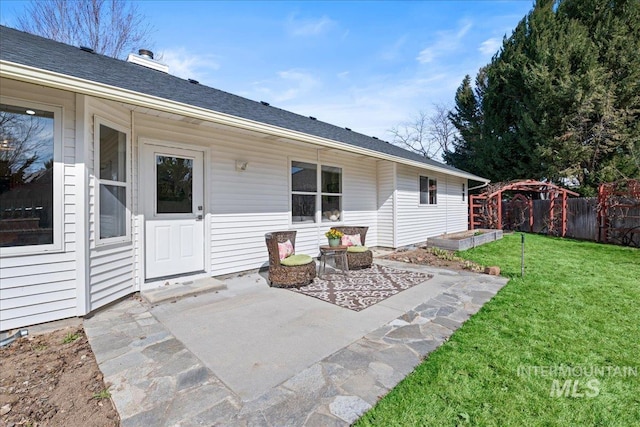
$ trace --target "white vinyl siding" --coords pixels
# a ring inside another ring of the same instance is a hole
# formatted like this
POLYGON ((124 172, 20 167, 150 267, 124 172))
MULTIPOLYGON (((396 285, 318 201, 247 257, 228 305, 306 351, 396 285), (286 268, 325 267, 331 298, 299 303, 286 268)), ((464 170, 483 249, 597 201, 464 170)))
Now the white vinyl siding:
POLYGON ((397 234, 396 243, 398 247, 425 242, 427 238, 442 234, 463 231, 467 230, 467 209, 466 201, 462 201, 460 195, 461 184, 467 180, 437 173, 428 173, 429 178, 438 180, 437 197, 438 203, 434 205, 419 205, 419 175, 425 175, 424 171, 404 165, 398 165, 397 178, 397 234))
MULTIPOLYGON (((467 180, 465 179, 451 176, 446 176, 446 189, 442 193, 445 198, 447 210, 446 233, 453 233, 468 230, 468 204, 466 194, 467 180), (462 189, 464 184, 465 191, 465 199, 462 198, 462 189)), ((445 183, 439 183, 439 185, 443 185, 445 183)))
POLYGON ((75 222, 76 218, 75 155, 75 98, 72 93, 45 88, 30 84, 0 79, 1 96, 19 99, 62 108, 62 155, 61 160, 62 196, 53 201, 62 208, 55 212, 63 218, 54 219, 56 226, 61 227, 61 240, 60 251, 55 253, 25 254, 10 256, 5 255, 4 249, 0 248, 0 330, 6 330, 83 314, 78 312, 76 306, 76 233, 75 222))
POLYGON ((318 150, 312 146, 305 146, 275 141, 262 135, 206 126, 199 126, 180 121, 155 118, 144 114, 135 114, 135 123, 137 136, 193 146, 200 146, 209 150, 205 182, 205 224, 208 228, 208 247, 204 252, 210 251, 208 272, 214 276, 267 266, 268 261, 264 235, 269 232, 293 229, 298 230, 295 251, 317 256, 319 245, 327 243, 324 234, 332 223, 306 224, 292 224, 290 217, 290 189, 289 185, 290 159, 313 163, 326 164, 342 168, 342 199, 344 220, 340 224, 369 226, 366 244, 373 247, 377 240, 377 217, 376 164, 374 160, 332 151, 318 150), (240 160, 248 163, 245 171, 236 171, 236 162, 240 160))
MULTIPOLYGON (((377 184, 377 164, 375 160, 352 156, 345 156, 342 161, 343 173, 343 201, 344 217, 343 224, 349 226, 369 226, 366 237, 366 245, 370 247, 378 246, 377 184)), ((324 233, 330 224, 326 224, 327 228, 323 229, 320 243, 324 245, 327 241, 324 233)))
POLYGON ((377 190, 378 196, 377 213, 378 235, 378 246, 391 248, 395 247, 395 227, 394 223, 395 219, 395 192, 396 181, 395 176, 396 172, 396 163, 381 160, 377 162, 377 190))
MULTIPOLYGON (((86 116, 86 123, 89 133, 89 149, 87 155, 87 167, 89 174, 89 237, 89 304, 88 311, 92 311, 131 293, 135 291, 133 268, 133 243, 129 240, 116 244, 100 245, 98 237, 98 217, 96 200, 99 194, 95 155, 99 147, 94 136, 96 122, 100 124, 100 119, 105 119, 104 124, 115 126, 119 130, 127 131, 131 129, 130 112, 114 103, 87 97, 86 116)), ((127 180, 131 183, 131 164, 127 161, 127 180)), ((129 154, 132 149, 128 148, 129 154)))

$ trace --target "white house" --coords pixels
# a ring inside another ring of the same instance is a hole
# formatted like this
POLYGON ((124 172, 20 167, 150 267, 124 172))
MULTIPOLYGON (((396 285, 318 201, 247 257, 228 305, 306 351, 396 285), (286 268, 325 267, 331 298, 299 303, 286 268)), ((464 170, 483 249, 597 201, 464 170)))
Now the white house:
POLYGON ((141 55, 130 55, 130 61, 123 61, 0 26, 0 331, 69 317, 82 316, 128 294, 157 285, 168 277, 217 276, 266 266, 265 232, 297 229, 297 251, 316 255, 328 228, 336 224, 368 226, 367 245, 394 248, 425 241, 430 235, 467 230, 468 212, 466 196, 469 179, 486 183, 485 179, 414 154, 383 141, 306 117, 172 76, 161 64, 141 55))

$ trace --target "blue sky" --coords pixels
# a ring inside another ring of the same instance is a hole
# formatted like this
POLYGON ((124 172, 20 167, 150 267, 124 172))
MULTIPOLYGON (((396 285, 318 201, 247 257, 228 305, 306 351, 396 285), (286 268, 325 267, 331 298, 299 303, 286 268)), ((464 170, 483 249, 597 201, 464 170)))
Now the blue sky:
MULTIPOLYGON (((429 112, 434 103, 453 104, 455 92, 465 74, 475 75, 480 66, 488 63, 501 44, 502 37, 509 34, 532 7, 532 0, 506 1, 324 1, 318 2, 272 1, 137 1, 155 31, 150 36, 152 49, 170 68, 170 73, 258 101, 266 101, 275 106, 390 141, 389 129, 412 118, 420 111, 429 112)), ((2 0, 0 23, 16 27, 16 16, 22 12, 25 2, 2 0)))

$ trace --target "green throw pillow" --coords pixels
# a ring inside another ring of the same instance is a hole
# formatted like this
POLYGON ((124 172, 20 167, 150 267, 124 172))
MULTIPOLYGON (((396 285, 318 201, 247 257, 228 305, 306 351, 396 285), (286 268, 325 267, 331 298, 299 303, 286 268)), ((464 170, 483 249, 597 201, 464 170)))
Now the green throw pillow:
POLYGON ((280 261, 281 264, 287 266, 299 266, 308 264, 312 262, 313 260, 311 256, 303 254, 292 255, 280 261))
POLYGON ((349 246, 347 250, 347 252, 358 253, 362 253, 368 251, 368 247, 364 246, 349 246))

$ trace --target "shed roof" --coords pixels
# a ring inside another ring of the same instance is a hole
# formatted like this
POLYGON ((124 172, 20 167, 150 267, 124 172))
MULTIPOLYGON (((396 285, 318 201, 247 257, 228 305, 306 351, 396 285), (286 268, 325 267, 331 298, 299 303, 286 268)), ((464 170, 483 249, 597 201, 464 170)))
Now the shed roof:
POLYGON ((102 55, 88 52, 79 48, 0 25, 0 60, 74 77, 80 79, 188 105, 236 117, 334 141, 349 146, 370 150, 393 157, 423 164, 428 168, 434 168, 479 181, 489 181, 464 171, 428 158, 381 140, 353 131, 232 94, 139 65, 102 55))

